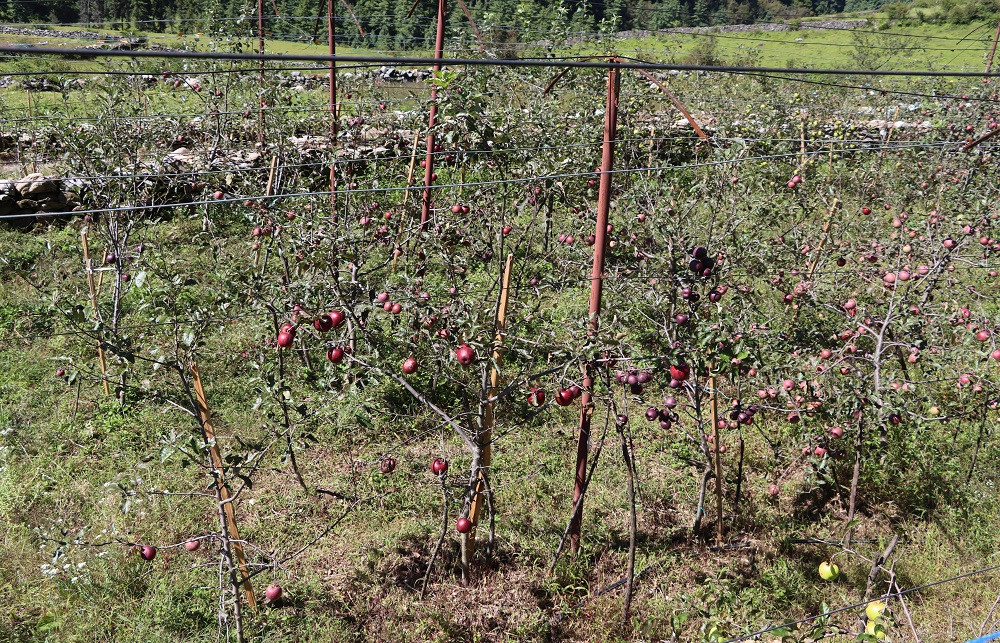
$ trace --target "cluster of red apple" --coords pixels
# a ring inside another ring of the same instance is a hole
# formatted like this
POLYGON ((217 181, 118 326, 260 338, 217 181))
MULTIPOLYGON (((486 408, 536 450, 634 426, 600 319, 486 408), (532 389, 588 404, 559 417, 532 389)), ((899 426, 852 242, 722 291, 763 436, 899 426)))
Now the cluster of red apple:
POLYGON ((629 386, 631 393, 637 395, 642 393, 644 384, 648 382, 652 377, 651 371, 647 369, 636 369, 632 369, 616 371, 615 378, 619 383, 629 386))
MULTIPOLYGON (((334 310, 320 315, 313 320, 313 327, 322 334, 341 327, 346 321, 346 315, 341 310, 334 310)), ((287 322, 280 326, 276 344, 281 348, 288 348, 293 345, 297 328, 295 324, 287 322)), ((348 350, 346 347, 335 346, 328 349, 327 354, 328 360, 335 364, 339 364, 348 350)), ((294 311, 298 316, 302 307, 296 306, 294 311)))
POLYGON ((672 423, 676 423, 679 419, 677 414, 673 410, 677 405, 675 398, 671 397, 664 398, 664 408, 650 407, 646 411, 645 416, 650 422, 659 421, 659 425, 661 429, 666 430, 671 429, 672 423))
MULTIPOLYGON (((556 390, 556 402, 561 406, 567 406, 582 395, 582 389, 576 385, 565 388, 560 388, 556 390)), ((530 390, 527 394, 527 401, 530 406, 536 407, 540 407, 544 405, 546 395, 543 389, 536 387, 530 390)))
POLYGON ((713 274, 713 269, 716 265, 716 260, 709 256, 707 247, 702 246, 696 246, 689 251, 692 258, 689 264, 689 270, 697 276, 708 277, 713 274))

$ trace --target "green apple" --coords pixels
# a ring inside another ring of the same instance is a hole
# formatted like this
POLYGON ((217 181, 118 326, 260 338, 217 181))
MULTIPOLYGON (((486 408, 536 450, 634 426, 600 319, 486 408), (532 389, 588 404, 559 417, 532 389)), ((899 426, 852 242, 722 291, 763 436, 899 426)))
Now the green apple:
POLYGON ((866 616, 872 621, 877 621, 880 619, 886 608, 886 603, 879 601, 873 601, 868 604, 865 611, 866 616))
POLYGON ((823 561, 819 566, 818 570, 821 578, 828 581, 836 579, 839 575, 839 568, 838 566, 827 561, 823 561))
POLYGON ((885 640, 887 637, 887 630, 885 626, 870 619, 866 624, 865 633, 875 637, 877 640, 885 640))

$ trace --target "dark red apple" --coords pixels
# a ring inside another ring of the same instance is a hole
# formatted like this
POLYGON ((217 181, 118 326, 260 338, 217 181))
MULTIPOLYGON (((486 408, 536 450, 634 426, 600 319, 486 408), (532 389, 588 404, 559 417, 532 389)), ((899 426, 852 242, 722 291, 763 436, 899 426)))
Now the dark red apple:
POLYGON ((456 525, 456 530, 460 533, 469 533, 472 529, 473 525, 472 521, 465 517, 458 518, 456 525))
POLYGON ((447 472, 448 466, 448 461, 441 457, 437 457, 432 461, 431 466, 431 471, 436 475, 442 475, 447 472))
POLYGON ((139 554, 142 559, 147 561, 151 561, 155 558, 156 554, 156 548, 150 545, 144 545, 139 548, 139 554))
POLYGON ((418 365, 417 359, 411 356, 404 360, 401 368, 404 373, 409 375, 414 373, 417 371, 418 365))
POLYGON ((317 331, 324 333, 330 331, 333 327, 333 321, 329 314, 322 314, 314 320, 313 324, 317 331))
POLYGON ((332 324, 332 328, 336 329, 343 325, 346 319, 344 313, 339 310, 333 310, 327 315, 330 319, 332 324))
POLYGON ((527 395, 527 401, 530 406, 539 407, 543 405, 545 400, 545 391, 537 387, 530 390, 527 395))
POLYGON ((385 456, 380 463, 380 472, 387 475, 393 472, 397 464, 395 459, 390 456, 385 456))
POLYGON ((295 333, 293 328, 292 330, 279 332, 277 339, 277 343, 278 347, 287 348, 293 345, 295 333))
POLYGON ((461 365, 468 366, 474 363, 476 359, 476 355, 474 349, 467 344, 461 344, 455 351, 455 357, 461 365))
POLYGON ((326 356, 329 361, 334 364, 338 364, 342 362, 344 355, 344 350, 339 347, 331 347, 327 352, 326 356))

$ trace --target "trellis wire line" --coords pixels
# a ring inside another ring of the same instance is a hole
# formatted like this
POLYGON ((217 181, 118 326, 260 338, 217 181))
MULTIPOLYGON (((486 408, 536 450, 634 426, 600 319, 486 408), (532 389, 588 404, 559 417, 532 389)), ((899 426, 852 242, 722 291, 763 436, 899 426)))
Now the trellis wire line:
POLYGON ((1000 565, 998 565, 962 574, 893 593, 888 593, 870 600, 827 611, 820 614, 766 628, 749 634, 728 639, 722 643, 738 643, 749 640, 779 629, 790 627, 835 614, 857 609, 867 606, 871 601, 882 601, 922 590, 927 588, 993 571, 1000 570, 1000 565))
MULTIPOLYGON (((32 54, 61 56, 78 56, 86 58, 119 58, 192 59, 274 61, 321 62, 364 62, 403 66, 478 66, 575 68, 596 69, 635 69, 716 73, 780 73, 830 75, 856 75, 969 78, 987 78, 1000 77, 1000 71, 994 72, 910 70, 810 68, 740 66, 736 65, 694 65, 667 63, 634 63, 593 60, 562 60, 558 58, 530 59, 396 57, 347 54, 324 55, 302 54, 262 54, 219 52, 119 50, 68 49, 47 47, 36 47, 29 50, 32 54)), ((0 53, 11 54, 24 53, 24 48, 0 45, 0 53)))

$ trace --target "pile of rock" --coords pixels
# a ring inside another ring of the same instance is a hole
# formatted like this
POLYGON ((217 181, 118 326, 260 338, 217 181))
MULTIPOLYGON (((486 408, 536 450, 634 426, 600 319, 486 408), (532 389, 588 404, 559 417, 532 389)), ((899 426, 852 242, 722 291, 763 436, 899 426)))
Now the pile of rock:
POLYGON ((39 173, 34 173, 17 180, 0 180, 0 216, 24 215, 24 217, 10 220, 16 223, 23 223, 33 221, 36 215, 70 212, 79 206, 76 195, 64 189, 63 182, 56 178, 47 177, 39 173))

